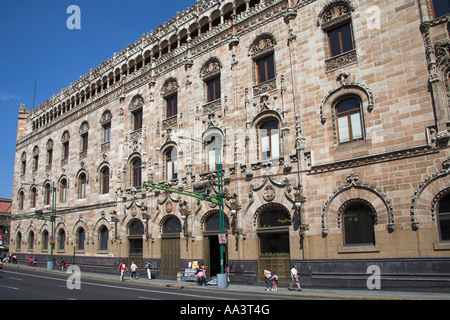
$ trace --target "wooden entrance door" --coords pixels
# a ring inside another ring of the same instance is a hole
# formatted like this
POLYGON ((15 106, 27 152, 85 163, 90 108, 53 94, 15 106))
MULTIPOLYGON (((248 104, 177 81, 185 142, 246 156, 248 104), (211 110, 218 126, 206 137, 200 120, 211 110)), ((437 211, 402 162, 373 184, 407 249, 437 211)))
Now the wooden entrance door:
POLYGON ((143 267, 143 242, 142 238, 129 238, 129 245, 130 249, 129 254, 129 262, 130 266, 132 261, 133 262, 137 265, 138 269, 138 271, 142 271, 143 267))
POLYGON ((166 238, 162 238, 161 249, 161 275, 176 276, 180 269, 180 237, 166 238))

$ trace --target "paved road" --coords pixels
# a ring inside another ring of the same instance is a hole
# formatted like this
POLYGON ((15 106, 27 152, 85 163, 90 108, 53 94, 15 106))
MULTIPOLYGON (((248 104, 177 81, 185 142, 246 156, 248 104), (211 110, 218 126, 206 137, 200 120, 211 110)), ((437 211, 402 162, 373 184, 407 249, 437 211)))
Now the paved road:
MULTIPOLYGON (((75 285, 75 278, 69 279, 71 275, 66 273, 50 273, 38 270, 20 269, 10 269, 4 268, 0 273, 0 300, 7 300, 125 300, 187 300, 191 301, 196 300, 200 301, 217 300, 257 300, 268 299, 268 295, 263 292, 258 293, 213 291, 206 291, 201 288, 187 288, 156 286, 150 286, 143 284, 128 282, 122 283, 114 281, 81 277, 80 285, 79 289, 73 288, 75 285), (68 279, 70 280, 68 288, 68 279)), ((289 297, 283 297, 271 296, 271 300, 281 300, 300 299, 295 296, 289 297)))

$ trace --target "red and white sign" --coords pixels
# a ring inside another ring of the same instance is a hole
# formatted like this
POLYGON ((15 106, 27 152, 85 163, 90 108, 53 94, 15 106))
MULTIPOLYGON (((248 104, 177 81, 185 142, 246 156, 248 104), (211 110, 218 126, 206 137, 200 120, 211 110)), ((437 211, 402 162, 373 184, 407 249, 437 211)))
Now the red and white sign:
POLYGON ((221 244, 225 244, 227 243, 227 239, 226 234, 220 234, 218 235, 219 243, 221 244))

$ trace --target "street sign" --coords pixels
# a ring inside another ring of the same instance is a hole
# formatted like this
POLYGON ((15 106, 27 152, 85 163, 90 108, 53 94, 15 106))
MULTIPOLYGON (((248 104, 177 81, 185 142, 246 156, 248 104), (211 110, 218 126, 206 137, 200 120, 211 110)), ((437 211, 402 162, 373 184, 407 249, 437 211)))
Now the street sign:
POLYGON ((226 234, 220 234, 218 235, 219 243, 221 244, 225 244, 227 243, 227 239, 226 234))
POLYGON ((49 241, 50 244, 55 244, 55 236, 50 236, 49 241))

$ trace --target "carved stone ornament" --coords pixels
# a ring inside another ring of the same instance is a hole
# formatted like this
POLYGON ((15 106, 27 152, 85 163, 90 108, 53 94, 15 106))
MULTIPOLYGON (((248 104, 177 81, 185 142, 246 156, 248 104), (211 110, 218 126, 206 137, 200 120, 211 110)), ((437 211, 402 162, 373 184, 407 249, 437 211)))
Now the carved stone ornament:
POLYGON ((326 28, 328 24, 332 24, 339 23, 348 18, 351 13, 355 10, 353 6, 349 0, 330 0, 324 7, 318 16, 317 22, 317 26, 322 26, 322 28, 326 28))
POLYGON ((263 33, 258 36, 257 37, 250 46, 249 50, 249 54, 252 58, 256 58, 260 56, 264 55, 274 50, 274 46, 277 44, 273 35, 269 33, 263 33))
POLYGON ((112 118, 112 114, 111 114, 110 110, 106 110, 102 115, 100 121, 100 122, 102 125, 105 124, 110 123, 112 118))
POLYGON ((177 91, 179 86, 176 78, 171 77, 165 81, 161 90, 161 95, 166 96, 170 95, 176 92, 177 91))
POLYGON ((268 201, 269 202, 274 200, 276 195, 275 190, 272 186, 269 185, 265 187, 263 195, 264 200, 268 201))
POLYGON ((130 103, 129 108, 129 110, 132 112, 138 110, 142 108, 144 104, 144 100, 142 96, 140 95, 135 95, 130 103))
POLYGON ((211 58, 207 60, 200 70, 200 77, 203 79, 207 79, 212 77, 220 73, 222 66, 222 64, 219 58, 215 57, 211 57, 211 58))

